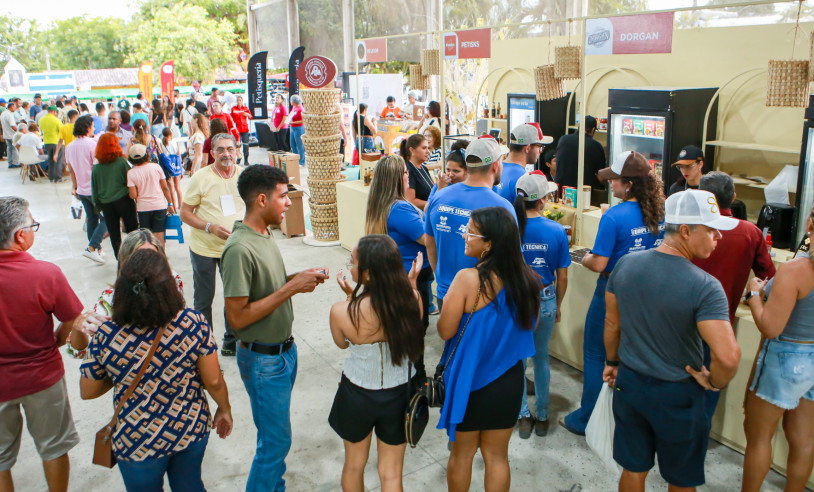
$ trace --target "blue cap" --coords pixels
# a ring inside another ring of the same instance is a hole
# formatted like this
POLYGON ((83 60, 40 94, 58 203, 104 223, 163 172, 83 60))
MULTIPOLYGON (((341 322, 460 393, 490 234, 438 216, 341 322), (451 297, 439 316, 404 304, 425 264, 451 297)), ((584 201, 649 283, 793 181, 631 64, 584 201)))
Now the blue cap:
POLYGON ((2 98, 0 98, 0 104, 5 104, 7 103, 6 99, 2 98))

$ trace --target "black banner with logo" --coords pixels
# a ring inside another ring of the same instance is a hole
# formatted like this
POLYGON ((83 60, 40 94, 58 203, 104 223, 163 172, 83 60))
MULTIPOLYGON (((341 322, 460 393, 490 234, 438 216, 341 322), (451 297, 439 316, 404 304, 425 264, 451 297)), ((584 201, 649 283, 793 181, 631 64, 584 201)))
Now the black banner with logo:
POLYGON ((292 96, 299 93, 299 80, 297 75, 297 71, 304 58, 304 54, 305 48, 301 46, 295 49, 292 53, 289 60, 289 104, 292 96))
POLYGON ((268 118, 267 107, 268 100, 267 83, 267 51, 254 53, 250 59, 247 68, 247 86, 248 104, 250 112, 255 120, 268 118))

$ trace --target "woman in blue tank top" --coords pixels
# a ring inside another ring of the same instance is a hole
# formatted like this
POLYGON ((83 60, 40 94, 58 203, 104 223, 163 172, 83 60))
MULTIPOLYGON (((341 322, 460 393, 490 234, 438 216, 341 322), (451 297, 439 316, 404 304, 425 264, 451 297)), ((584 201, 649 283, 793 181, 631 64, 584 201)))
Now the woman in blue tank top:
MULTIPOLYGON (((811 444, 814 433, 814 259, 804 255, 780 266, 775 277, 769 283, 756 277, 750 281, 746 301, 751 310, 755 323, 764 339, 754 368, 753 377, 746 399, 744 428, 747 442, 745 454, 742 492, 759 492, 772 461, 772 443, 779 421, 783 418, 783 428, 789 447, 787 462, 787 482, 785 490, 804 490, 813 468, 814 454, 811 444), (769 297, 764 305, 761 290, 769 297)), ((814 230, 814 207, 806 222, 806 234, 811 235, 814 230)))
POLYGON ((487 473, 495 490, 509 490, 510 470, 507 456, 509 440, 519 412, 524 383, 522 360, 534 354, 533 330, 540 304, 540 287, 537 277, 522 258, 518 230, 510 213, 499 206, 473 210, 465 234, 465 255, 480 259, 474 268, 463 269, 455 276, 445 297, 438 325, 438 333, 446 342, 441 364, 446 366, 443 375, 446 392, 438 429, 446 429, 452 443, 447 472, 449 491, 469 490, 473 457, 480 447, 487 473))
POLYGON ((583 435, 603 383, 602 374, 605 364, 604 330, 606 285, 611 272, 620 258, 630 252, 647 250, 659 245, 663 239, 664 196, 662 184, 651 171, 650 165, 642 154, 629 151, 615 156, 612 166, 599 171, 599 176, 609 181, 614 196, 624 201, 610 209, 602 216, 592 252, 584 256, 582 265, 599 274, 595 291, 586 317, 583 350, 583 389, 580 407, 560 421, 561 425, 574 434, 583 435))

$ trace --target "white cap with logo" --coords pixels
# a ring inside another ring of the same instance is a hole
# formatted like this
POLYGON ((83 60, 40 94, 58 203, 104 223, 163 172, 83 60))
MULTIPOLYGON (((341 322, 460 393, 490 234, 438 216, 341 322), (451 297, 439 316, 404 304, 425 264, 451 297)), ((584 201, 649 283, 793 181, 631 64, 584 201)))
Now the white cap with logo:
POLYGON ((715 196, 711 192, 700 190, 688 190, 671 194, 665 201, 665 223, 676 225, 686 224, 691 225, 704 225, 713 229, 728 231, 734 229, 739 223, 737 219, 721 216, 719 206, 715 196))
POLYGON ((466 154, 467 158, 471 156, 477 157, 481 162, 478 163, 466 162, 467 167, 479 167, 491 165, 499 160, 503 154, 497 141, 491 137, 481 137, 471 142, 466 149, 466 154))
POLYGON ((543 174, 538 171, 534 173, 526 174, 520 177, 516 184, 516 191, 519 195, 521 191, 525 201, 535 201, 543 198, 550 193, 556 192, 558 187, 555 183, 550 183, 543 174))
POLYGON ((547 136, 544 135, 538 126, 528 123, 524 123, 512 129, 510 136, 510 144, 518 145, 549 144, 553 142, 553 137, 547 136))

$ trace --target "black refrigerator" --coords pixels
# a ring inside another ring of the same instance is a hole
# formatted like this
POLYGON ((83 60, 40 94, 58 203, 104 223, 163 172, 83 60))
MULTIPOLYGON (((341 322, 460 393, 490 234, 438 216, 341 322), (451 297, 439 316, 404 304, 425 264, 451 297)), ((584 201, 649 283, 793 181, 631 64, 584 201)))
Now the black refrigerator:
MULTIPOLYGON (((682 146, 691 145, 701 147, 705 113, 717 88, 690 88, 644 87, 640 88, 610 89, 608 97, 608 125, 609 161, 617 154, 626 151, 637 151, 648 159, 655 172, 664 182, 665 192, 681 173, 670 164, 676 161, 682 146)), ((709 114, 706 140, 714 140, 716 135, 717 99, 709 114)), ((708 147, 705 151, 704 172, 713 169, 714 147, 708 147)))
POLYGON ((804 236, 806 221, 814 201, 814 170, 812 170, 812 164, 814 160, 814 95, 810 95, 810 104, 805 111, 805 117, 803 128, 802 146, 798 174, 796 198, 796 208, 792 241, 792 248, 798 247, 804 236))

